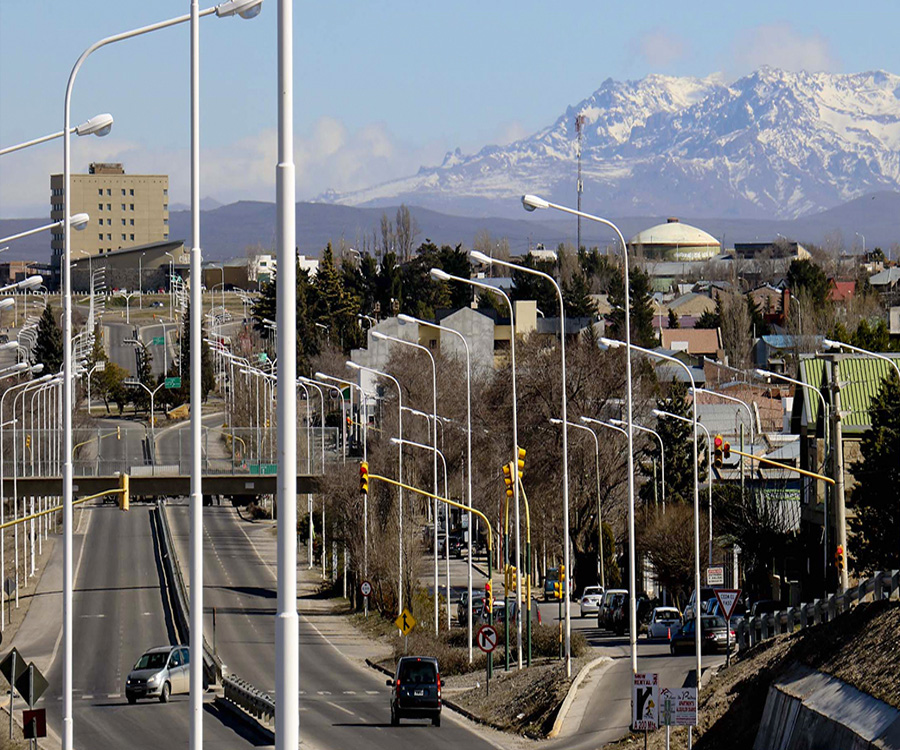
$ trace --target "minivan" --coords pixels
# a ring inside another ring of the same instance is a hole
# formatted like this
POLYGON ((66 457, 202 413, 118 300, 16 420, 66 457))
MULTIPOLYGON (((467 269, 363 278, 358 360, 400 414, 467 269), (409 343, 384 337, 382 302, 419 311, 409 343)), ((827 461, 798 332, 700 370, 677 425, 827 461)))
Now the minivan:
POLYGON ((432 657, 406 656, 398 661, 393 679, 386 680, 386 685, 391 687, 390 712, 391 726, 398 726, 401 718, 431 719, 432 725, 438 727, 441 723, 441 680, 437 659, 432 657))
POLYGON ((138 698, 156 698, 163 703, 167 703, 171 695, 189 693, 189 679, 190 659, 188 646, 177 645, 156 647, 149 650, 141 656, 127 676, 125 692, 128 703, 133 705, 138 698))

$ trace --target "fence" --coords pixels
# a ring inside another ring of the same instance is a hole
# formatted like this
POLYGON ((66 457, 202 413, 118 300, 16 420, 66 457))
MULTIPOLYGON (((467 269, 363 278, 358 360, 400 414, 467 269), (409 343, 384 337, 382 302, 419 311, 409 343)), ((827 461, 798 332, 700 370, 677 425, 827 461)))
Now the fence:
POLYGON ((268 695, 247 682, 233 675, 228 675, 222 679, 225 699, 233 703, 255 718, 264 720, 270 723, 274 723, 275 717, 275 701, 268 695))
POLYGON ((799 627, 801 629, 833 620, 837 616, 869 597, 874 601, 891 598, 896 592, 900 597, 900 571, 895 570, 880 572, 841 593, 833 595, 825 599, 817 599, 812 602, 772 613, 747 619, 741 622, 736 629, 736 636, 739 650, 745 650, 765 639, 781 634, 794 632, 799 627))

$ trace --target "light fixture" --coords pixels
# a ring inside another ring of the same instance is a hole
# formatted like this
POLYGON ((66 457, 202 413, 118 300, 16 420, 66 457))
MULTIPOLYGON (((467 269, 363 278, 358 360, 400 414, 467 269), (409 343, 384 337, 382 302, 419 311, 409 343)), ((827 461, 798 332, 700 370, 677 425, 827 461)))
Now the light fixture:
POLYGON ((78 213, 70 217, 70 224, 74 229, 79 230, 83 230, 86 226, 89 221, 89 215, 86 213, 78 213))
POLYGON ((430 275, 433 279, 441 281, 450 281, 450 275, 441 269, 437 268, 430 268, 430 275))
POLYGON ((469 253, 469 258, 476 261, 486 265, 492 265, 493 259, 481 252, 476 250, 471 250, 469 253))
POLYGON ((523 195, 521 199, 523 206, 526 211, 532 212, 538 209, 546 209, 550 207, 549 202, 537 196, 528 194, 529 195, 523 195))
POLYGON ((227 0, 229 1, 216 6, 216 15, 219 17, 230 17, 235 15, 239 15, 245 19, 252 19, 260 13, 263 0, 227 0))
POLYGON ((35 275, 33 276, 27 277, 16 284, 17 287, 21 289, 29 288, 41 285, 43 281, 42 275, 35 275))
POLYGON ((112 115, 108 113, 103 113, 95 116, 75 127, 76 134, 80 136, 89 135, 95 135, 99 137, 106 136, 111 130, 114 120, 112 115))

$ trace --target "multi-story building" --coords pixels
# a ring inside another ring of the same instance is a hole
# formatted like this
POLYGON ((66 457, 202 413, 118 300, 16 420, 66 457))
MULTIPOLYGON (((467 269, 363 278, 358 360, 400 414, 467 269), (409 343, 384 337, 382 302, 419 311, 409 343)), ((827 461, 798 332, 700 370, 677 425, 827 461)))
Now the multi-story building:
MULTIPOLYGON (((71 183, 70 215, 82 212, 89 214, 91 220, 82 231, 72 232, 72 258, 101 255, 125 248, 169 240, 168 175, 127 175, 121 163, 91 163, 88 174, 74 174, 70 176, 71 183)), ((64 197, 63 174, 51 175, 51 220, 55 222, 64 219, 64 197)), ((59 259, 64 251, 64 234, 60 229, 51 238, 53 274, 58 281, 59 259)))

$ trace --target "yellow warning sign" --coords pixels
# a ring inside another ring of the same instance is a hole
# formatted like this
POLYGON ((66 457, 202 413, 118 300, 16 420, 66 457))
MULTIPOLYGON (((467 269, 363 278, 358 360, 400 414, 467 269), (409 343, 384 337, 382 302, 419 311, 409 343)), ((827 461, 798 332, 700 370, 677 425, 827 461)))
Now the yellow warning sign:
POLYGON ((408 609, 404 609, 402 612, 394 622, 397 627, 404 635, 408 635, 411 630, 413 629, 417 622, 408 609))

